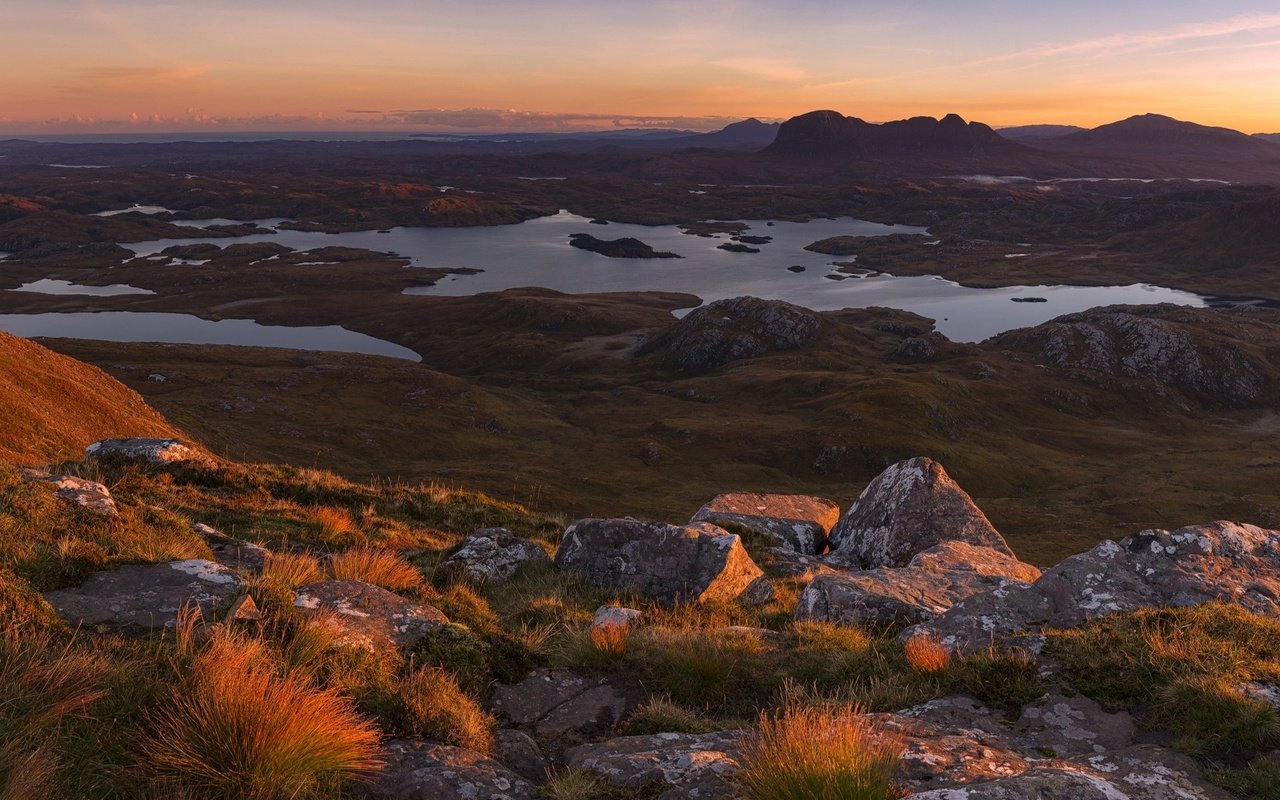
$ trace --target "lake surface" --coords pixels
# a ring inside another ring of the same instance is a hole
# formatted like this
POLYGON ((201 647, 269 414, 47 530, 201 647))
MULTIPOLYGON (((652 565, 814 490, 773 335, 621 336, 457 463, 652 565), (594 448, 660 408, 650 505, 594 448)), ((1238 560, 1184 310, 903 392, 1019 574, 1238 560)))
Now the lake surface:
MULTIPOLYGON (((806 244, 837 235, 923 234, 926 228, 874 223, 847 218, 814 220, 806 223, 749 221, 748 235, 774 237, 770 243, 757 245, 761 253, 731 253, 716 248, 731 241, 728 236, 702 237, 685 234, 676 226, 596 225, 586 218, 563 212, 514 225, 464 228, 395 228, 386 233, 371 231, 331 234, 284 230, 245 237, 153 241, 124 245, 142 256, 153 255, 170 246, 206 242, 224 246, 235 243, 269 241, 300 250, 337 246, 396 252, 420 267, 481 269, 479 274, 446 276, 435 285, 406 290, 412 294, 456 296, 534 286, 572 293, 651 291, 678 291, 696 295, 706 302, 745 295, 784 300, 817 310, 880 306, 903 309, 935 319, 939 330, 954 341, 978 341, 1006 330, 1039 324, 1054 317, 1102 305, 1164 303, 1204 306, 1204 299, 1191 293, 1147 285, 1099 287, 1057 286, 1019 286, 994 289, 968 288, 942 278, 880 275, 831 280, 832 262, 850 260, 804 251, 806 244), (604 240, 634 236, 657 250, 679 253, 682 259, 613 259, 568 245, 572 233, 588 233, 604 240), (1013 297, 1042 297, 1047 302, 1013 303, 1013 297), (805 272, 788 272, 789 266, 804 266, 805 272)), ((199 220, 180 223, 197 226, 235 222, 199 220)), ((275 227, 283 220, 257 220, 264 227, 275 227)), ((1010 255, 1019 256, 1029 248, 1010 246, 1010 255)))
POLYGON ((332 351, 387 356, 418 362, 422 359, 409 348, 336 326, 291 327, 263 325, 250 320, 231 319, 212 321, 185 314, 149 312, 73 312, 69 313, 0 314, 0 330, 22 337, 59 337, 92 339, 105 341, 257 346, 304 350, 332 351))

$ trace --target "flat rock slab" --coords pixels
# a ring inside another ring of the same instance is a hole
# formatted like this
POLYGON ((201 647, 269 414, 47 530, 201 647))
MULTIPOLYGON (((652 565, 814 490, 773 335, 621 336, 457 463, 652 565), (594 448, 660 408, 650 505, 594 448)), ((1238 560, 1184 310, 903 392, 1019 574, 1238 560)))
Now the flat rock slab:
POLYGON ((538 800, 538 791, 533 784, 495 760, 475 751, 414 740, 394 739, 385 743, 382 755, 385 765, 370 782, 358 785, 357 794, 365 798, 381 800, 538 800))
POLYGON ((201 459, 202 455, 199 451, 175 439, 139 438, 114 438, 99 441, 89 445, 85 451, 86 458, 119 458, 132 461, 141 461, 154 464, 169 464, 201 459))
POLYGON ((577 733, 607 731, 620 721, 633 705, 624 692, 602 679, 562 670, 537 669, 515 685, 500 684, 494 689, 489 709, 500 718, 512 724, 532 730, 538 737, 554 737, 570 732, 577 733))
POLYGON ((939 463, 927 458, 915 458, 893 464, 871 482, 829 534, 831 551, 854 560, 865 568, 906 566, 915 555, 944 542, 957 541, 993 549, 1012 557, 1012 551, 967 493, 954 482, 939 463))
POLYGON ((551 564, 551 558, 543 548, 534 542, 516 536, 508 530, 501 528, 479 529, 464 540, 460 548, 443 563, 442 567, 458 571, 472 581, 483 583, 496 583, 510 579, 520 567, 526 564, 551 564))
POLYGON ((945 542, 919 554, 905 567, 872 569, 858 572, 826 574, 814 578, 800 594, 795 613, 796 618, 833 622, 849 625, 878 624, 914 624, 934 618, 963 599, 988 590, 1012 586, 1025 586, 1039 576, 1039 570, 999 551, 962 542, 945 542))
POLYGON ((376 586, 353 580, 330 580, 302 586, 295 595, 294 605, 315 623, 328 626, 338 634, 338 643, 375 651, 410 647, 429 633, 449 623, 448 617, 432 606, 415 602, 376 586))
POLYGON ((825 551, 827 534, 840 518, 840 507, 832 501, 815 496, 747 493, 720 494, 696 512, 691 519, 692 523, 704 522, 722 526, 735 525, 755 532, 769 539, 777 546, 787 548, 806 555, 816 555, 825 551))
POLYGON ((187 605, 197 607, 207 620, 212 620, 218 607, 241 591, 242 581, 234 571, 212 561, 194 559, 151 565, 126 565, 115 570, 96 573, 78 588, 52 591, 45 594, 45 599, 70 626, 86 625, 124 632, 140 632, 173 627, 177 622, 179 614, 187 605))
POLYGON ((1090 551, 1065 559, 1028 586, 996 589, 966 598, 933 620, 904 631, 903 637, 924 633, 935 635, 954 650, 965 652, 986 648, 994 641, 1012 642, 1037 651, 1042 641, 1034 632, 1045 626, 1070 628, 1097 617, 1149 607, 1186 606, 1218 601, 1239 605, 1252 613, 1273 617, 1280 616, 1280 532, 1229 522, 1219 522, 1174 530, 1146 530, 1116 542, 1106 540, 1090 551))
POLYGON ((614 738, 604 742, 579 746, 566 751, 565 760, 570 768, 587 770, 598 774, 613 786, 625 789, 640 789, 662 784, 670 785, 673 790, 661 796, 675 798, 726 799, 738 796, 731 784, 726 783, 724 779, 739 769, 741 731, 733 730, 700 734, 668 733, 614 738))
POLYGON ((261 573, 264 568, 266 559, 270 551, 260 545, 231 537, 204 523, 193 523, 191 529, 205 540, 218 563, 233 569, 238 569, 253 573, 261 573))
POLYGON ((1080 694, 1068 697, 1055 690, 1040 700, 1025 707, 1015 727, 1016 736, 1029 746, 1047 754, 1052 753, 1061 758, 1122 750, 1132 744, 1136 729, 1128 712, 1109 713, 1094 701, 1080 694))
POLYGON ((747 553, 738 536, 706 523, 682 527, 629 519, 584 519, 571 524, 566 530, 555 560, 558 568, 578 573, 598 587, 624 592, 634 592, 666 605, 712 601, 742 600, 749 602, 767 601, 772 596, 772 587, 765 582, 756 582, 764 575, 747 553))

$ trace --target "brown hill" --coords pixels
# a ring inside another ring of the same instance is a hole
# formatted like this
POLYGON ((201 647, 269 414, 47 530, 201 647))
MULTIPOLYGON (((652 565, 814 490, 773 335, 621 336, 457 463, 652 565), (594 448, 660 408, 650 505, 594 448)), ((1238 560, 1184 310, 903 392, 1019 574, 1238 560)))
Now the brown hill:
POLYGON ((1273 142, 1228 128, 1205 126, 1156 114, 1143 114, 1088 130, 1055 137, 1041 137, 1027 143, 1035 147, 1062 151, 1148 158, 1209 159, 1216 160, 1246 160, 1250 161, 1280 159, 1280 147, 1273 142))
POLYGON ((0 332, 0 460, 33 463, 80 457, 84 447, 95 440, 118 436, 172 436, 177 432, 136 393, 96 368, 49 350, 30 341, 0 332))

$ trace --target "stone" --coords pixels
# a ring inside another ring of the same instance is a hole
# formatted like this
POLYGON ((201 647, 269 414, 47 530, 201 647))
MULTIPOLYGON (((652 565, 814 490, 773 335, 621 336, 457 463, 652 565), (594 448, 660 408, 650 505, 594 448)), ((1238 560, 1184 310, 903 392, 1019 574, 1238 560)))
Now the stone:
MULTIPOLYGON (((802 554, 788 548, 775 547, 768 549, 761 560, 760 565, 767 575, 783 578, 788 578, 806 583, 821 574, 839 574, 844 569, 835 567, 831 560, 802 554)), ((852 570, 856 571, 857 567, 853 565, 852 570)))
POLYGON ((538 800, 538 791, 533 784, 492 758, 471 750, 414 740, 392 739, 384 744, 381 756, 385 764, 368 783, 356 784, 359 797, 382 800, 538 800))
POLYGON ((748 529, 767 538, 776 546, 788 548, 807 555, 816 555, 825 551, 827 534, 840 517, 840 507, 832 501, 814 496, 746 493, 720 494, 693 514, 691 523, 705 522, 721 526, 733 525, 748 529))
POLYGON ((44 598, 70 626, 99 627, 106 630, 134 633, 174 627, 183 608, 197 608, 206 620, 212 621, 218 608, 242 591, 243 583, 234 571, 212 561, 193 559, 149 565, 126 565, 114 570, 95 573, 80 587, 46 592, 44 598))
POLYGON ((1082 755, 1090 755, 1123 749, 1131 744, 1136 730, 1128 712, 1109 713, 1091 699, 1079 694, 1067 697, 1055 689, 1039 701, 1026 705, 1015 727, 1018 737, 1031 747, 1045 754, 1051 753, 1060 758, 1082 755))
POLYGON ((463 541, 459 549, 443 563, 444 568, 456 570, 471 580, 480 583, 498 583, 511 578, 520 567, 526 564, 551 564, 551 559, 542 547, 531 541, 517 537, 508 530, 501 528, 479 529, 463 541))
POLYGON ((115 518, 120 515, 113 497, 107 487, 100 483, 72 476, 55 476, 48 479, 57 489, 57 493, 60 498, 105 517, 115 518))
POLYGON ((294 605, 315 624, 323 625, 336 633, 338 644, 363 648, 372 651, 411 647, 429 633, 449 623, 448 618, 437 609, 429 605, 412 601, 379 587, 353 580, 327 580, 303 586, 296 593, 294 605))
POLYGON ((990 548, 973 546, 963 542, 949 541, 916 555, 907 566, 900 568, 887 567, 849 573, 835 573, 816 576, 800 594, 795 613, 797 619, 825 621, 849 625, 915 624, 933 618, 963 599, 987 590, 1009 586, 1023 586, 1039 577, 1039 569, 990 548))
POLYGON ((570 732, 587 733, 611 730, 633 706, 624 693, 602 678, 590 677, 564 670, 536 669, 515 685, 500 684, 495 687, 490 702, 490 710, 503 721, 532 730, 538 737, 557 737, 570 732))
POLYGON ((641 789, 660 784, 671 786, 672 790, 660 797, 713 799, 737 797, 734 787, 724 779, 740 769, 740 741, 744 734, 737 730, 697 734, 667 732, 650 735, 621 737, 571 748, 564 756, 569 768, 588 770, 599 775, 612 786, 624 789, 641 789))
POLYGON ((1218 522, 1175 530, 1145 530, 1117 542, 1104 541, 1088 552, 1071 556, 1045 572, 1031 585, 998 588, 966 598, 936 618, 902 632, 904 637, 921 633, 933 634, 954 650, 967 652, 988 647, 993 641, 1017 644, 1037 652, 1043 643, 1036 631, 1043 627, 1069 628, 1105 615, 1151 607, 1188 606, 1217 601, 1238 605, 1253 613, 1273 617, 1280 616, 1280 532, 1232 522, 1218 522))
POLYGON ((803 347, 815 338, 822 329, 822 319, 812 311, 778 300, 763 300, 751 296, 716 301, 696 309, 642 346, 641 353, 657 353, 668 368, 687 373, 705 373, 736 361, 803 347))
POLYGON ((580 574, 597 587, 624 592, 634 592, 666 605, 740 599, 756 603, 764 592, 758 580, 763 574, 747 553, 738 536, 704 523, 682 527, 628 519, 585 519, 572 523, 565 532, 555 560, 557 567, 580 574))
POLYGON ((1019 753, 1000 735, 989 730, 935 724, 924 719, 901 714, 872 714, 867 716, 882 736, 892 736, 903 745, 898 772, 900 778, 911 789, 942 784, 958 785, 972 783, 1021 773, 1030 767, 1027 759, 1019 753))
POLYGON ((544 783, 548 776, 549 764, 535 741, 527 734, 517 729, 499 729, 495 734, 496 744, 496 757, 507 767, 522 777, 536 784, 544 783))
POLYGON ((231 537, 204 523, 193 523, 191 527, 193 531, 202 537, 209 546, 214 558, 217 562, 233 569, 238 569, 257 574, 263 571, 269 551, 260 545, 231 537))
POLYGON ((905 566, 920 552, 947 541, 958 541, 995 550, 1012 557, 1013 553, 983 513, 937 462, 927 458, 914 458, 891 465, 870 483, 832 530, 829 537, 832 552, 855 559, 864 568, 905 566))
POLYGON ((235 600, 224 616, 224 620, 241 622, 250 621, 259 621, 263 619, 262 614, 251 595, 245 594, 235 600))
POLYGON ((645 615, 639 610, 620 606, 604 605, 597 608, 593 615, 592 628, 598 628, 612 626, 628 627, 639 622, 645 615))
POLYGON ((114 438, 99 441, 89 445, 85 451, 86 459, 109 458, 113 457, 131 461, 141 461, 153 464, 163 465, 202 459, 201 452, 175 439, 139 438, 114 438))

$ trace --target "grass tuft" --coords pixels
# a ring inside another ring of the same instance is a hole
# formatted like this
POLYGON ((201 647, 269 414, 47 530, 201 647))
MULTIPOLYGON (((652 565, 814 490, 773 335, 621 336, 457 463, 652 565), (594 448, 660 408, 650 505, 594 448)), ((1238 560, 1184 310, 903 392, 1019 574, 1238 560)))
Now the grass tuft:
POLYGON ((425 580, 417 568, 392 551, 368 547, 356 547, 330 557, 328 566, 332 577, 339 580, 357 580, 393 591, 404 591, 422 586, 425 580))
POLYGON ((466 748, 487 754, 493 751, 495 721, 480 706, 475 698, 461 689, 456 679, 448 672, 438 667, 429 666, 413 670, 399 680, 394 693, 398 708, 395 714, 397 728, 406 735, 425 738, 446 744, 466 748))
POLYGON ((948 669, 951 663, 950 653, 943 643, 932 635, 922 634, 911 637, 904 645, 904 655, 909 666, 916 672, 928 674, 940 673, 948 669))

